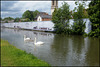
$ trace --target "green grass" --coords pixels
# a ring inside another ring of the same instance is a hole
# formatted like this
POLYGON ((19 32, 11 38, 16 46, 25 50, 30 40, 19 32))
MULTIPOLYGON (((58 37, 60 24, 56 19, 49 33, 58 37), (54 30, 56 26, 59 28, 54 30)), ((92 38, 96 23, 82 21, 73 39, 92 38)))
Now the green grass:
POLYGON ((27 54, 26 52, 16 48, 15 46, 9 44, 8 41, 2 40, 1 41, 1 46, 0 44, 1 48, 1 66, 51 66, 49 64, 37 58, 31 54, 27 54))

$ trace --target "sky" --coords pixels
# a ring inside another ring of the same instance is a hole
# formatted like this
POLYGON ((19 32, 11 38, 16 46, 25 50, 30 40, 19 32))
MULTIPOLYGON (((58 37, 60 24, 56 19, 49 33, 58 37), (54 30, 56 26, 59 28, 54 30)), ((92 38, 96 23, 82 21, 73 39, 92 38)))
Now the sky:
MULTIPOLYGON (((33 11, 37 10, 41 12, 46 12, 51 15, 51 1, 1 1, 1 16, 2 18, 9 17, 13 17, 14 18, 18 17, 22 17, 22 14, 27 10, 33 11)), ((69 6, 70 4, 70 10, 73 10, 74 8, 75 6, 76 8, 75 1, 65 1, 66 2, 67 2, 69 6)), ((58 7, 61 7, 63 2, 63 1, 58 1, 58 7)), ((90 1, 86 1, 86 5, 88 5, 90 1)), ((84 7, 87 8, 88 8, 88 6, 84 7)))

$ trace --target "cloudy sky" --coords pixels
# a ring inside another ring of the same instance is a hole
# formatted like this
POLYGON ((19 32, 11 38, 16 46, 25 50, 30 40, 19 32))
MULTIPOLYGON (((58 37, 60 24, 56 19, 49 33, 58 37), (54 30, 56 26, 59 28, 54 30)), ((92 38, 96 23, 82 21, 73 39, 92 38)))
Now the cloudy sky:
MULTIPOLYGON (((2 18, 9 17, 9 16, 14 18, 18 17, 22 17, 22 15, 26 10, 30 10, 33 11, 37 10, 41 12, 48 12, 46 13, 51 14, 51 1, 1 1, 1 16, 2 18)), ((75 6, 75 1, 66 1, 70 6, 70 10, 73 10, 76 5, 75 6)), ((58 3, 58 7, 62 7, 61 6, 63 2, 64 1, 59 1, 58 3)), ((86 4, 88 5, 90 1, 87 1, 86 4)), ((88 7, 89 6, 85 7, 88 8, 88 7)))

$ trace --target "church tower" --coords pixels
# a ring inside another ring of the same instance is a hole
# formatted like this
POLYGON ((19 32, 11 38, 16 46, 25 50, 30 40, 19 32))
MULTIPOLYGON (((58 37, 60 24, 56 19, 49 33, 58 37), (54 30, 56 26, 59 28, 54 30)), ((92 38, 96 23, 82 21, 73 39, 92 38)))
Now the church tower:
POLYGON ((54 11, 56 9, 54 8, 58 8, 58 0, 52 0, 51 7, 51 16, 54 11))

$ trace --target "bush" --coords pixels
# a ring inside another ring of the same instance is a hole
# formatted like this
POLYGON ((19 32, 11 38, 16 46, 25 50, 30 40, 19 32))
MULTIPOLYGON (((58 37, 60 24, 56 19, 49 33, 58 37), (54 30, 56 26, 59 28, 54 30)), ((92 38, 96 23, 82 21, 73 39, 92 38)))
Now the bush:
POLYGON ((98 0, 94 0, 90 2, 88 12, 90 21, 92 22, 92 29, 90 33, 89 32, 89 36, 98 37, 100 37, 100 1, 98 0))

